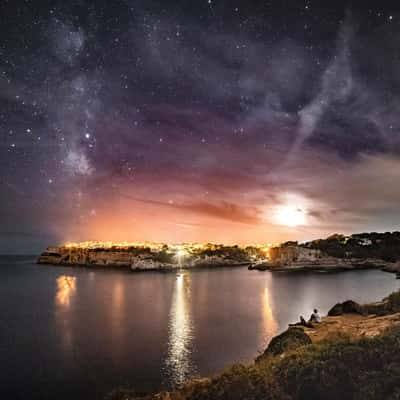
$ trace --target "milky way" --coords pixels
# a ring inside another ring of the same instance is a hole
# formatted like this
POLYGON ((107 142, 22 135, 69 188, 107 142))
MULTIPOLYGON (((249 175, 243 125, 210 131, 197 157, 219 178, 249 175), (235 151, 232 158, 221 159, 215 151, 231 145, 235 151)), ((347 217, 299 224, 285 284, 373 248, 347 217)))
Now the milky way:
POLYGON ((400 221, 400 104, 400 9, 380 7, 374 2, 340 2, 294 1, 245 2, 233 1, 77 1, 2 1, 0 7, 2 17, 0 57, 0 252, 35 252, 46 245, 71 240, 142 240, 165 241, 261 242, 294 239, 304 240, 333 233, 397 229, 400 221), (275 217, 285 206, 302 215, 300 225, 284 224, 275 217))

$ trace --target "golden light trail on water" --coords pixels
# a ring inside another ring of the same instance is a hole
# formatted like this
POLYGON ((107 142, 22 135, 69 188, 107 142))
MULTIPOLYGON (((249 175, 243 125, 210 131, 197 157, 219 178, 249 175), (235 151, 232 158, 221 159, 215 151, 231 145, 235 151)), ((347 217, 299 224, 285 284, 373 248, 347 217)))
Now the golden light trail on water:
POLYGON ((61 334, 62 339, 62 343, 65 353, 69 357, 71 354, 71 350, 74 342, 73 331, 71 324, 71 317, 73 312, 71 309, 71 301, 76 292, 76 276, 61 275, 56 279, 55 313, 56 323, 61 334))
POLYGON ((71 297, 72 297, 76 290, 76 277, 70 276, 62 275, 57 278, 57 286, 56 301, 59 306, 66 308, 70 306, 71 297))
POLYGON ((190 304, 191 300, 191 279, 189 274, 185 274, 179 273, 176 278, 170 312, 168 350, 166 362, 166 368, 172 382, 176 386, 182 385, 189 376, 193 374, 194 370, 192 363, 192 349, 191 347, 194 336, 193 324, 191 316, 190 304))
POLYGON ((262 301, 263 325, 261 343, 263 349, 274 335, 275 336, 278 330, 278 324, 274 317, 271 302, 270 295, 268 287, 265 287, 264 291, 262 295, 262 301))

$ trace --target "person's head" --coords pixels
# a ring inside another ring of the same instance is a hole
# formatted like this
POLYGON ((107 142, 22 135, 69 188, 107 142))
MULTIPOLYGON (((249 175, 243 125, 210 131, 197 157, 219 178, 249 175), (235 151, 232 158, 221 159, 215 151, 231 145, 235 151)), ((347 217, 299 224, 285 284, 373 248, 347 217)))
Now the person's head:
POLYGON ((318 314, 316 313, 318 313, 318 310, 316 309, 314 309, 314 313, 318 314))

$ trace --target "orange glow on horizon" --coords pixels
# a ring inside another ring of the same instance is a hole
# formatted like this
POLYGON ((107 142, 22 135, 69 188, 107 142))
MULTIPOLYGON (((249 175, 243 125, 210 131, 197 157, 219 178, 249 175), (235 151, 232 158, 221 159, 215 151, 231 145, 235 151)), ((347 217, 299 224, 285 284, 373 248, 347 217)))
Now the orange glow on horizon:
POLYGON ((200 250, 208 248, 215 248, 223 246, 237 246, 240 248, 253 247, 259 249, 267 256, 269 255, 270 248, 276 245, 270 243, 264 244, 255 243, 243 244, 227 244, 205 243, 166 243, 144 242, 118 242, 108 241, 104 242, 100 241, 87 241, 83 242, 69 242, 63 245, 63 247, 74 249, 97 249, 101 248, 108 249, 112 248, 125 249, 132 247, 144 248, 148 248, 161 251, 166 245, 169 250, 174 250, 178 257, 184 257, 191 250, 200 250))
MULTIPOLYGON (((215 216, 208 216, 159 207, 155 205, 140 204, 133 206, 124 202, 114 204, 115 208, 110 209, 106 206, 96 208, 96 214, 74 220, 62 227, 59 232, 64 243, 78 243, 90 240, 91 241, 119 243, 213 243, 222 243, 226 245, 233 245, 237 244, 241 246, 250 245, 254 243, 279 243, 289 240, 311 239, 308 235, 292 226, 274 225, 266 219, 261 219, 257 222, 251 223, 238 222, 225 219, 215 216)), ((319 233, 316 229, 314 237, 319 237, 319 233)))

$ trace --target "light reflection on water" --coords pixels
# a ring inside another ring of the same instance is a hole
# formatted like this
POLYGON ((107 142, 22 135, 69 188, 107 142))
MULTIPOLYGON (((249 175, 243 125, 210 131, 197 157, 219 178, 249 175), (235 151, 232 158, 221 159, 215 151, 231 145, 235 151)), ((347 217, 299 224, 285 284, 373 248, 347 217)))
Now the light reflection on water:
POLYGON ((191 312, 191 278, 190 274, 182 273, 178 273, 174 286, 169 319, 168 348, 165 363, 165 370, 170 383, 174 386, 179 386, 183 384, 187 378, 195 373, 195 368, 192 361, 193 351, 192 343, 194 338, 194 330, 191 312))
POLYGON ((112 355, 115 362, 119 362, 120 357, 124 354, 124 335, 126 331, 126 325, 127 311, 125 305, 126 296, 125 291, 126 286, 123 283, 122 278, 116 280, 110 288, 111 295, 111 299, 109 313, 110 338, 113 351, 112 355))
POLYGON ((57 278, 57 283, 56 302, 59 307, 65 308, 69 308, 71 299, 74 294, 75 294, 76 290, 76 277, 64 275, 62 275, 57 278))
POLYGON ((61 275, 56 280, 57 289, 55 298, 56 308, 55 307, 56 312, 55 316, 56 318, 56 322, 62 333, 62 345, 65 353, 70 354, 73 346, 73 341, 74 335, 73 328, 71 325, 71 317, 70 313, 71 301, 76 292, 76 276, 61 275))
POLYGON ((273 306, 271 302, 271 298, 268 287, 265 287, 264 291, 262 295, 262 315, 263 323, 262 336, 261 340, 262 348, 266 347, 271 338, 277 334, 279 327, 277 322, 273 314, 273 306))

